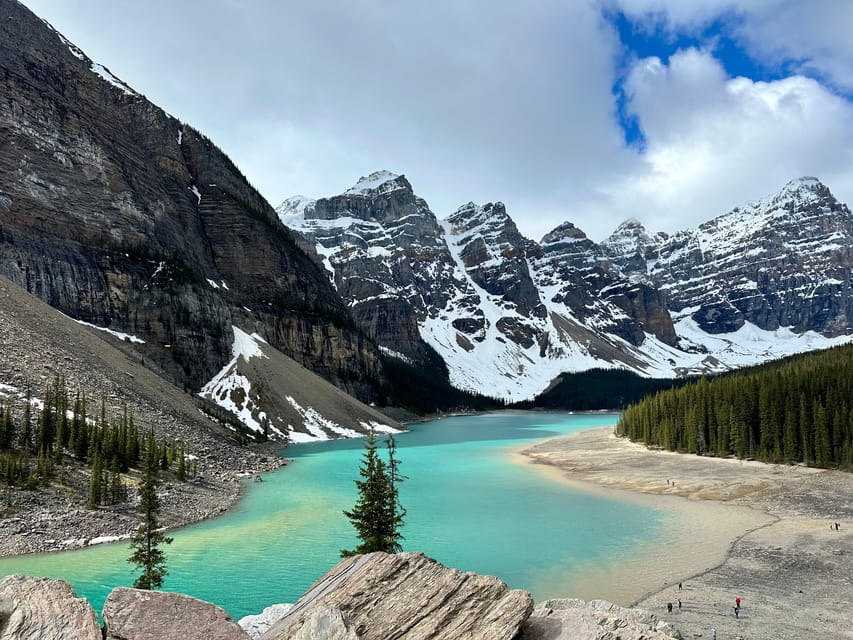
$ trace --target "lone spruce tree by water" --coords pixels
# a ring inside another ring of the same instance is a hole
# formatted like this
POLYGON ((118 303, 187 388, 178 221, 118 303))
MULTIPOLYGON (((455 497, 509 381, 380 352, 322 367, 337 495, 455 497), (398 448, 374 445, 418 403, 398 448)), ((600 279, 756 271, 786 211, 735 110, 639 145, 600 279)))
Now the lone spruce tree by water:
POLYGON ((403 537, 399 531, 404 522, 405 512, 399 501, 397 484, 402 478, 398 470, 399 462, 396 457, 396 448, 392 435, 388 440, 388 465, 379 457, 375 435, 372 430, 365 441, 365 450, 359 472, 361 480, 355 480, 359 495, 357 502, 351 511, 344 511, 356 530, 360 543, 354 550, 341 550, 341 556, 345 557, 377 551, 395 553, 403 550, 400 541, 403 537))
POLYGON ((165 553, 160 548, 160 544, 170 544, 173 539, 160 532, 157 517, 159 510, 159 501, 155 492, 159 484, 159 456, 153 432, 149 432, 142 478, 139 489, 140 501, 138 509, 141 519, 137 532, 131 539, 132 556, 127 561, 142 569, 142 574, 134 582, 133 587, 139 589, 154 589, 162 587, 164 578, 167 574, 165 553))

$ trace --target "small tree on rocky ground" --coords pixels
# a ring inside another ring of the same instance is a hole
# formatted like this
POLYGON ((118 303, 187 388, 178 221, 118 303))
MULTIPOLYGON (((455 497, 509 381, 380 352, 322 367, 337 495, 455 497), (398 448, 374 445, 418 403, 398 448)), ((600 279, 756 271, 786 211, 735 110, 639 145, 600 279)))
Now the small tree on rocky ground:
POLYGON ((398 470, 399 462, 396 457, 396 446, 391 435, 388 444, 389 458, 388 465, 379 457, 375 434, 371 431, 365 441, 365 450, 359 472, 361 479, 354 481, 358 490, 359 496, 353 509, 344 513, 352 523, 361 542, 354 550, 341 550, 341 556, 345 557, 377 551, 396 553, 402 549, 400 542, 402 538, 400 531, 404 521, 405 511, 400 505, 397 484, 402 478, 398 470))
POLYGON ((132 555, 127 561, 141 569, 142 573, 134 582, 134 587, 140 589, 154 589, 162 587, 164 578, 167 574, 165 552, 159 547, 163 544, 170 544, 173 539, 164 535, 159 529, 157 517, 159 513, 159 502, 156 492, 159 482, 159 468, 160 458, 153 432, 149 432, 142 478, 139 489, 140 499, 138 510, 141 520, 137 533, 131 538, 132 555))

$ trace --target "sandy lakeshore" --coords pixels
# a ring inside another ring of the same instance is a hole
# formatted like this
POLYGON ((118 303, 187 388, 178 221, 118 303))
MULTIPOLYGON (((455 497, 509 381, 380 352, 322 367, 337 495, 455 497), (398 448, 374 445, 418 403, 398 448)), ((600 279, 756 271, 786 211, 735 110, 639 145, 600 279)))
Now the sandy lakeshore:
POLYGON ((589 490, 615 492, 672 512, 674 525, 667 540, 650 541, 650 549, 641 551, 636 565, 597 576, 593 570, 585 583, 577 585, 580 597, 595 597, 597 589, 624 604, 634 604, 654 612, 678 627, 686 638, 711 638, 711 629, 716 627, 718 640, 795 640, 811 638, 853 638, 853 473, 702 457, 655 450, 615 437, 611 426, 546 441, 524 449, 517 454, 540 471, 589 490), (735 597, 742 598, 738 619, 734 614, 735 597), (672 615, 667 613, 667 602, 674 604, 672 615), (837 521, 841 529, 829 528, 837 521))

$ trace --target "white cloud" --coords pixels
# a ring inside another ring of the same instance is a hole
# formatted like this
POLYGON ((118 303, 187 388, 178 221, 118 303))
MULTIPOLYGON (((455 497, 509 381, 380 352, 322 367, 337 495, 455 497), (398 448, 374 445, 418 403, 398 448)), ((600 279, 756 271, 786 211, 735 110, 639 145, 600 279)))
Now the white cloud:
POLYGON ((801 72, 818 75, 845 92, 853 92, 853 39, 850 34, 850 29, 853 24, 853 4, 848 0, 815 0, 808 2, 793 0, 780 1, 771 3, 767 1, 748 13, 739 31, 750 52, 772 65, 786 59, 797 61, 796 66, 801 72))
POLYGON ((615 5, 641 27, 651 30, 662 28, 670 32, 682 31, 692 35, 714 20, 723 20, 730 31, 728 35, 741 43, 752 56, 772 68, 792 68, 808 75, 816 75, 844 92, 853 92, 853 40, 850 36, 850 27, 853 23, 853 3, 848 0, 756 0, 743 1, 726 0, 615 0, 615 5))
POLYGON ((710 53, 691 49, 674 54, 667 64, 654 57, 636 62, 626 81, 629 109, 637 118, 647 140, 643 169, 618 181, 612 192, 616 206, 627 213, 633 210, 653 230, 676 230, 728 211, 731 207, 780 189, 788 180, 804 175, 817 175, 840 197, 849 202, 853 192, 853 178, 850 169, 853 159, 853 106, 812 79, 796 76, 773 82, 754 82, 746 78, 728 78, 721 66, 710 53))
POLYGON ((696 30, 722 15, 749 49, 768 59, 793 55, 837 80, 852 70, 847 41, 837 34, 848 22, 843 6, 787 0, 754 0, 747 6, 726 0, 543 0, 530 6, 506 0, 440 1, 425 3, 335 0, 319 3, 266 0, 153 0, 131 3, 108 0, 24 0, 86 52, 159 105, 212 137, 274 205, 295 192, 314 197, 341 193, 360 176, 382 168, 405 174, 440 217, 468 201, 503 200, 524 234, 536 239, 566 219, 599 241, 630 215, 645 221, 649 228, 671 230, 703 221, 745 201, 770 193, 801 174, 817 174, 843 199, 853 203, 850 103, 802 76, 766 84, 728 78, 710 49, 682 51, 670 60, 639 60, 628 70, 629 105, 646 135, 645 151, 627 147, 617 118, 614 91, 622 59, 617 33, 601 15, 601 8, 619 6, 649 29, 696 30), (812 7, 817 16, 796 9, 800 5, 812 7))

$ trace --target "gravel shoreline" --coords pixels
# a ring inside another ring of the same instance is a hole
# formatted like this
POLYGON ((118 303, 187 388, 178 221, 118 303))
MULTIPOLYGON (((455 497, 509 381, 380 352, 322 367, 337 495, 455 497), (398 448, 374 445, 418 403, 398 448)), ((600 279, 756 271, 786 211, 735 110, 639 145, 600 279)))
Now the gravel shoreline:
MULTIPOLYGON (((0 557, 67 550, 129 538, 137 530, 136 495, 132 477, 128 481, 130 495, 127 503, 90 510, 84 507, 89 475, 78 468, 66 468, 62 482, 54 482, 49 488, 36 491, 13 488, 9 497, 12 507, 6 517, 0 518, 0 557)), ((174 529, 220 515, 237 503, 242 495, 246 479, 285 466, 286 460, 275 453, 276 447, 269 445, 261 449, 251 450, 217 442, 215 451, 206 450, 202 452, 199 477, 186 482, 164 481, 158 490, 161 506, 159 521, 165 528, 174 529)))
POLYGON ((727 549, 721 558, 703 570, 677 574, 663 584, 642 574, 625 574, 620 579, 642 583, 647 594, 633 604, 655 613, 681 630, 685 638, 711 638, 711 629, 716 627, 718 640, 799 640, 803 638, 853 638, 853 473, 705 457, 654 450, 615 437, 609 426, 539 443, 520 452, 532 463, 547 465, 569 481, 655 496, 691 513, 713 510, 706 533, 712 536, 725 519, 738 519, 744 506, 765 515, 766 522, 717 541, 727 549), (734 614, 735 597, 742 599, 738 618, 734 614), (666 611, 669 602, 675 604, 672 614, 666 611))

